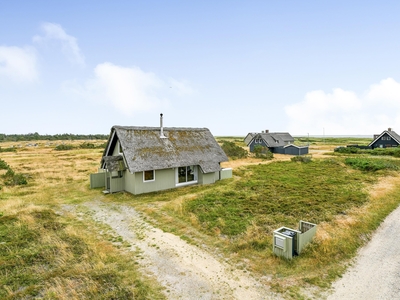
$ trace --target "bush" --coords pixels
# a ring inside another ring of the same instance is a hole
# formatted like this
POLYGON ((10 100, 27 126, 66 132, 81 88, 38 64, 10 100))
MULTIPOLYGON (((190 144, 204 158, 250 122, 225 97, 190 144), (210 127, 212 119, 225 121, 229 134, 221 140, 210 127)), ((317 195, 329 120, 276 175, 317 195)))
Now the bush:
POLYGON ((297 162, 308 163, 312 161, 312 157, 308 155, 304 155, 300 156, 295 156, 291 158, 292 163, 293 162, 297 162))
POLYGON ((92 143, 85 142, 83 143, 79 146, 79 148, 84 149, 101 149, 99 148, 104 149, 106 147, 107 143, 102 143, 104 144, 98 145, 96 147, 96 145, 92 143))
POLYGON ((357 169, 364 171, 375 171, 387 169, 392 170, 397 170, 400 168, 392 161, 381 159, 358 158, 346 158, 345 160, 345 164, 357 169))
POLYGON ((256 145, 254 148, 253 152, 254 152, 256 157, 258 158, 269 159, 273 159, 273 154, 267 147, 259 145, 256 145))
POLYGON ((3 175, 4 180, 4 184, 9 186, 20 185, 26 185, 27 183, 26 177, 23 174, 17 173, 10 169, 8 169, 7 173, 3 175))
MULTIPOLYGON (((8 164, 4 161, 0 159, 0 169, 8 170, 7 171, 4 175, 0 176, 3 178, 5 186, 6 185, 23 185, 27 184, 27 182, 26 178, 23 174, 15 173, 8 164)), ((0 187, 0 191, 2 189, 1 185, 0 187)))
POLYGON ((69 144, 62 144, 57 146, 56 145, 55 150, 60 151, 66 150, 70 150, 74 149, 74 146, 69 144))
POLYGON ((334 149, 334 152, 349 154, 353 154, 360 153, 360 149, 355 147, 338 147, 334 149))
POLYGON ((6 170, 10 168, 9 166, 4 160, 0 159, 0 169, 6 170))
POLYGON ((83 143, 79 146, 81 149, 92 149, 96 148, 94 144, 92 143, 85 142, 83 143))
POLYGON ((245 158, 248 156, 248 152, 246 150, 232 142, 226 141, 224 141, 221 147, 227 156, 233 159, 244 158, 245 158))
POLYGON ((0 146, 0 152, 16 152, 16 149, 12 147, 8 148, 1 148, 0 146))

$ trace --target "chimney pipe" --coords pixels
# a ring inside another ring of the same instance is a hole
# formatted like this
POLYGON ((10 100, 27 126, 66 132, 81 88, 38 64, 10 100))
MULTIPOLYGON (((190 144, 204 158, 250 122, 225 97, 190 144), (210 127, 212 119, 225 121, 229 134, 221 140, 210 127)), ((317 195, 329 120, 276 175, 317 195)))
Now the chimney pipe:
POLYGON ((388 131, 392 131, 392 129, 390 128, 388 128, 388 131))
POLYGON ((167 138, 164 136, 163 129, 163 115, 161 112, 160 117, 160 138, 167 138))

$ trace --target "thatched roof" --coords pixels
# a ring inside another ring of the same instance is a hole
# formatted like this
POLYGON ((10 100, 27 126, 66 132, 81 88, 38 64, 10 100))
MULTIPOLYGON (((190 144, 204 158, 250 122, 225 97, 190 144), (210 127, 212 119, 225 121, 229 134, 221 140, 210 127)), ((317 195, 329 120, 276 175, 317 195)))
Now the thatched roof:
POLYGON ((117 171, 121 171, 126 169, 123 159, 124 158, 120 155, 116 156, 107 156, 103 157, 103 160, 105 164, 106 169, 110 172, 117 171))
POLYGON ((219 163, 229 160, 210 132, 207 128, 163 128, 164 138, 160 136, 160 127, 141 127, 113 126, 107 146, 104 152, 102 164, 104 161, 104 157, 111 156, 116 145, 116 141, 119 140, 121 145, 123 154, 127 167, 131 173, 149 170, 154 170, 179 167, 180 166, 199 165, 204 173, 219 171, 221 169, 219 163))

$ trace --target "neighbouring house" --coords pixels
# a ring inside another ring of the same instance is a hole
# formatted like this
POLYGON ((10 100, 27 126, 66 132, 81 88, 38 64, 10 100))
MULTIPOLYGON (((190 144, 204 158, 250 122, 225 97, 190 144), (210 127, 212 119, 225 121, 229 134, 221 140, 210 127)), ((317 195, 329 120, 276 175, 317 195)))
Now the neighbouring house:
MULTIPOLYGON (((296 155, 301 155, 308 154, 309 150, 309 146, 298 146, 293 144, 294 139, 289 133, 285 132, 269 132, 267 129, 265 132, 259 133, 253 135, 251 141, 247 145, 249 146, 250 152, 254 152, 255 147, 259 146, 267 148, 273 153, 285 154, 296 155)), ((246 137, 249 137, 250 132, 246 137)))
POLYGON ((257 133, 255 132, 250 132, 252 133, 248 133, 246 137, 244 139, 245 145, 246 143, 247 147, 257 133))
POLYGON ((232 177, 232 169, 222 169, 220 163, 228 160, 226 155, 207 128, 164 128, 162 124, 162 113, 159 127, 143 127, 113 126, 101 161, 101 165, 97 174, 91 174, 90 180, 91 188, 105 187, 105 193, 124 191, 134 194, 139 194, 169 189, 194 184, 211 184, 219 180, 232 177))
POLYGON ((384 131, 380 134, 375 134, 373 140, 368 146, 372 148, 372 149, 377 148, 381 148, 396 147, 400 145, 400 136, 390 128, 387 128, 389 129, 384 131))

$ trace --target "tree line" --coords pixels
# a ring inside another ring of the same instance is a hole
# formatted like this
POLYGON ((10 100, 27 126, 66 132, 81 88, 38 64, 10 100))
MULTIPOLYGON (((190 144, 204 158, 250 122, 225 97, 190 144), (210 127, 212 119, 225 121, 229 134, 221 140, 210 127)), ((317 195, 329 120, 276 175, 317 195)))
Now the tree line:
POLYGON ((107 140, 109 135, 101 134, 70 134, 66 133, 62 134, 48 135, 49 134, 42 135, 36 132, 35 133, 21 134, 0 134, 0 142, 18 141, 49 140, 49 141, 56 140, 107 140))

